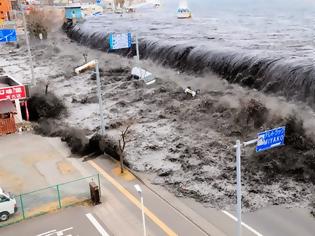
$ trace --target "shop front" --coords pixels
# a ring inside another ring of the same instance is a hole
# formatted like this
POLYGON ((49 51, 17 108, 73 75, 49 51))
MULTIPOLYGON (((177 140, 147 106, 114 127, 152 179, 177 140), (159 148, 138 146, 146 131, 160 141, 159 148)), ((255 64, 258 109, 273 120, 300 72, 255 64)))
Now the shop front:
POLYGON ((3 135, 16 132, 17 128, 17 124, 23 123, 23 116, 27 121, 28 119, 27 98, 28 90, 26 86, 18 82, 11 77, 6 75, 0 77, 0 135, 3 135))

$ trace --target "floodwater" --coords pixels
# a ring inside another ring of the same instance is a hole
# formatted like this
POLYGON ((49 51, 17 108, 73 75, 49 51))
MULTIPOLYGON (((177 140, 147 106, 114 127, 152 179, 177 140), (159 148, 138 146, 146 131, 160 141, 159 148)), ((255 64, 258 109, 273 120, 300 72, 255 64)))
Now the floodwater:
MULTIPOLYGON (((269 205, 280 205, 304 207, 310 203, 314 190, 314 143, 311 139, 314 115, 304 104, 287 102, 283 97, 304 102, 315 108, 315 72, 313 52, 314 24, 312 2, 281 1, 277 0, 275 5, 269 5, 260 1, 254 5, 249 1, 226 1, 221 2, 217 1, 193 1, 187 2, 193 13, 193 19, 180 20, 176 18, 177 1, 168 1, 158 9, 151 8, 141 9, 134 14, 116 14, 110 13, 97 17, 91 17, 73 26, 69 25, 65 28, 69 37, 85 45, 105 51, 109 51, 108 36, 111 32, 119 33, 130 32, 139 36, 141 58, 152 60, 156 65, 147 60, 141 62, 145 65, 152 64, 150 70, 157 66, 159 73, 153 73, 158 77, 163 79, 151 88, 128 85, 127 80, 119 79, 107 85, 106 91, 110 91, 105 100, 119 101, 113 105, 112 113, 114 118, 118 108, 125 119, 127 114, 145 120, 145 125, 136 126, 138 143, 129 146, 128 161, 135 170, 157 172, 157 176, 153 183, 163 185, 178 196, 187 196, 209 205, 222 209, 234 205, 235 175, 234 150, 230 149, 236 139, 249 140, 262 130, 287 125, 287 137, 292 136, 282 149, 277 149, 257 155, 249 151, 242 160, 243 172, 247 182, 244 195, 244 207, 253 210, 269 205), (177 81, 183 80, 187 75, 194 88, 200 89, 201 93, 194 99, 188 99, 178 86, 177 81), (251 89, 240 90, 239 86, 224 83, 219 90, 215 85, 217 77, 211 76, 213 72, 231 83, 238 83, 251 89), (202 80, 202 85, 193 84, 198 75, 202 80), (289 108, 293 103, 297 110, 289 108), (301 111, 308 111, 309 115, 304 115, 301 111), (282 115, 283 110, 289 112, 282 115)), ((119 54, 131 57, 135 52, 134 48, 118 51, 119 54)), ((118 61, 111 59, 110 62, 120 66, 122 59, 118 61)))
MULTIPOLYGON (((229 0, 221 1, 191 1, 187 2, 193 13, 192 19, 177 19, 176 12, 178 5, 178 1, 162 1, 162 6, 156 10, 150 6, 143 8, 132 14, 106 14, 102 16, 88 18, 83 22, 77 24, 68 31, 70 37, 84 44, 107 51, 109 47, 108 42, 108 34, 112 32, 118 33, 127 32, 132 32, 134 36, 138 34, 140 41, 140 54, 142 58, 150 59, 161 64, 183 71, 196 73, 215 72, 230 82, 283 96, 290 100, 297 100, 302 101, 313 107, 315 103, 315 72, 314 68, 315 8, 314 2, 306 1, 287 1, 275 0, 272 4, 261 1, 249 1, 243 0, 233 1, 229 0)), ((123 53, 127 56, 131 53, 123 53)))
POLYGON ((226 1, 226 6, 222 3, 218 6, 219 1, 189 1, 194 3, 188 4, 192 12, 193 18, 184 20, 176 18, 177 1, 164 1, 160 9, 155 9, 148 7, 140 9, 134 14, 107 14, 103 16, 88 18, 86 22, 79 27, 84 31, 102 33, 106 34, 110 32, 137 32, 140 38, 144 38, 153 39, 163 43, 185 44, 197 47, 206 47, 210 49, 244 51, 242 53, 267 55, 277 57, 284 57, 287 59, 308 59, 313 62, 314 58, 315 16, 315 5, 311 8, 307 9, 300 7, 293 9, 289 7, 284 7, 280 9, 271 5, 253 4, 254 3, 244 5, 244 1, 236 0, 239 4, 230 5, 232 1, 226 1))

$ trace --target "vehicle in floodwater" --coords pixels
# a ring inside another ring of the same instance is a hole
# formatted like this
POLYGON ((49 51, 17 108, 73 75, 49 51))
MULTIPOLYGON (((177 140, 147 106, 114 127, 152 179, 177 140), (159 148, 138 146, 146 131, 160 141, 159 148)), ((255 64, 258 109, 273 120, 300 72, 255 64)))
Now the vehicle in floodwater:
POLYGON ((177 18, 180 19, 184 19, 191 18, 192 16, 192 14, 189 8, 178 8, 177 13, 177 18))

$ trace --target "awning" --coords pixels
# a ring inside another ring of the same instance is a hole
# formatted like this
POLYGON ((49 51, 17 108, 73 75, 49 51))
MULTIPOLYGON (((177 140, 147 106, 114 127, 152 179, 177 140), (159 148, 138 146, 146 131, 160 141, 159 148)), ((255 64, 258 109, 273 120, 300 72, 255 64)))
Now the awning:
POLYGON ((0 101, 0 114, 11 113, 15 113, 16 111, 16 109, 13 103, 14 102, 8 101, 10 100, 6 100, 4 101, 0 101))

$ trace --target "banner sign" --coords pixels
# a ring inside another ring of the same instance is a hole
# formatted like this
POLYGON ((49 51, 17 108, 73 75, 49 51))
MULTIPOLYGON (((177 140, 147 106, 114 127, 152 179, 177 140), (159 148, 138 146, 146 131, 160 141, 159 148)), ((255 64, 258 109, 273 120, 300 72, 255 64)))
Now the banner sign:
POLYGON ((8 100, 23 99, 27 97, 26 90, 24 85, 16 85, 18 86, 6 87, 0 88, 0 101, 3 100, 8 100))

